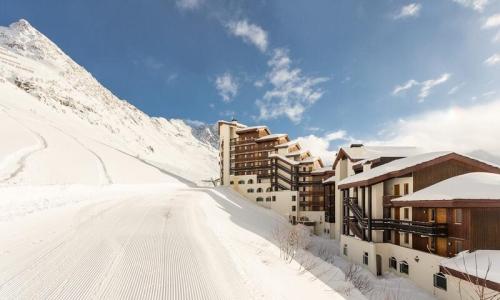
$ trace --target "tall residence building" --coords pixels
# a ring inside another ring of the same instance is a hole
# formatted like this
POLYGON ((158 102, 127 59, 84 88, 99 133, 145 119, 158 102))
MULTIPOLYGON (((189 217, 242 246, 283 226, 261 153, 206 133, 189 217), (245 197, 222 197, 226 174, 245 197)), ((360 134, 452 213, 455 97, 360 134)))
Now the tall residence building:
POLYGON ((452 257, 465 250, 490 249, 500 249, 498 222, 500 215, 496 198, 500 198, 493 190, 500 190, 500 176, 493 173, 500 173, 499 167, 453 152, 432 152, 402 158, 345 178, 338 182, 338 189, 342 195, 342 223, 340 243, 343 254, 351 260, 365 266, 376 275, 391 271, 408 277, 422 287, 443 298, 450 298, 450 294, 457 295, 456 285, 446 287, 448 275, 440 271, 440 263, 447 257, 452 257), (497 186, 492 189, 492 182, 496 182, 497 186))
POLYGON ((313 227, 316 233, 325 232, 325 198, 322 180, 333 175, 333 169, 325 168, 320 158, 312 156, 310 152, 302 148, 299 143, 290 140, 287 134, 274 134, 265 126, 258 126, 248 127, 235 121, 219 121, 221 185, 230 186, 248 199, 276 211, 287 218, 292 223, 300 223, 313 227))

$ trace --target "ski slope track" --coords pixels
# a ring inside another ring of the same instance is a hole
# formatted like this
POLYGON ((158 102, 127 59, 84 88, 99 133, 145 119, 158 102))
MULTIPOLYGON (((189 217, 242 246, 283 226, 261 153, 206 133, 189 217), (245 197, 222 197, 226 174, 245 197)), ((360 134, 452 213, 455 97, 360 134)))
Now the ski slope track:
MULTIPOLYGON (((312 293, 316 299, 344 299, 332 287, 308 272, 298 272, 297 265, 284 263, 279 257, 279 251, 269 239, 274 224, 284 222, 280 217, 239 197, 234 197, 230 191, 188 187, 180 182, 167 184, 129 187, 112 193, 102 193, 100 197, 18 218, 0 226, 0 242, 3 246, 0 252, 0 299, 259 299, 303 299, 312 293)), ((348 298, 361 299, 359 292, 353 290, 348 298)), ((338 270, 333 273, 342 277, 342 272, 338 270)), ((333 282, 341 282, 337 277, 333 282)))

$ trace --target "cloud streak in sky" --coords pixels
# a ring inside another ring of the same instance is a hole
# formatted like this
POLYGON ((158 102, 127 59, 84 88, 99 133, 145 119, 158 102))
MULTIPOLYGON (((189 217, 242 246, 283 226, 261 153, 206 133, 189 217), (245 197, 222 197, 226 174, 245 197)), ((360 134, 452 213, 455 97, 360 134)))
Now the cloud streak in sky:
POLYGON ((479 12, 482 12, 486 6, 489 2, 489 0, 453 0, 453 2, 455 2, 463 6, 463 7, 470 8, 479 12))
POLYGON ((194 10, 200 7, 202 4, 204 0, 176 0, 176 4, 179 9, 184 10, 194 10))
POLYGON ((423 102, 430 94, 433 88, 446 82, 452 75, 448 73, 443 73, 440 77, 433 79, 426 80, 421 82, 412 79, 408 81, 402 85, 398 85, 393 89, 392 94, 395 96, 407 90, 409 90, 416 86, 421 87, 418 96, 418 101, 423 102))
POLYGON ((394 17, 394 19, 402 19, 412 17, 418 17, 422 7, 422 5, 417 3, 411 3, 411 4, 404 6, 401 9, 394 17))

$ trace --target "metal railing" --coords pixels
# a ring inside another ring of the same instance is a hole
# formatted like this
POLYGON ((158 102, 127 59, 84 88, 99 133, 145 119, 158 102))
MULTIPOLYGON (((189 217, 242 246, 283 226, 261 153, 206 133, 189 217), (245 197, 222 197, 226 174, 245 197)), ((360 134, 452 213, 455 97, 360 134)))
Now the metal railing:
MULTIPOLYGON (((406 220, 399 220, 388 218, 384 218, 382 219, 371 219, 371 226, 372 230, 393 230, 430 236, 447 236, 448 232, 447 223, 441 223, 406 220)), ((356 222, 359 227, 363 228, 367 228, 369 222, 368 218, 364 216, 362 210, 357 203, 357 199, 349 197, 350 198, 344 198, 344 204, 350 209, 353 215, 350 219, 345 216, 345 220, 350 223, 356 222)))

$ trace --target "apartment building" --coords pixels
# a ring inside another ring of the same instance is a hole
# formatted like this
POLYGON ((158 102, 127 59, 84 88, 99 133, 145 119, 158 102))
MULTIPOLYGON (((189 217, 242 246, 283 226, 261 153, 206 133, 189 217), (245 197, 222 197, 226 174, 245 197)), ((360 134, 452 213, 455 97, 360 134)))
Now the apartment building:
POLYGON ((291 223, 300 223, 313 227, 316 233, 324 232, 324 198, 321 179, 329 175, 320 158, 312 156, 310 152, 302 148, 299 143, 290 140, 287 134, 274 134, 265 126, 256 126, 248 127, 235 121, 219 121, 221 183, 226 186, 230 186, 250 200, 254 201, 260 205, 274 210, 289 219, 291 223))
MULTIPOLYGON (((480 214, 484 203, 467 201, 461 203, 450 201, 445 204, 438 202, 410 201, 419 199, 424 192, 437 187, 444 180, 451 178, 455 180, 462 175, 469 181, 474 181, 464 174, 475 172, 500 173, 500 168, 470 157, 451 152, 432 152, 401 158, 348 177, 338 182, 338 189, 342 194, 342 234, 340 240, 343 253, 347 258, 367 267, 375 274, 380 275, 385 272, 392 271, 408 277, 427 290, 436 294, 436 278, 443 257, 452 257, 462 250, 484 249, 484 247, 500 249, 496 243, 495 230, 488 233, 489 237, 480 237, 480 231, 473 232, 473 227, 480 230, 477 223, 471 223, 471 213, 480 214), (470 239, 471 235, 475 236, 473 243, 470 239), (460 207, 465 202, 469 207, 460 207), (487 244, 491 237, 494 242, 487 244), (471 210, 474 205, 479 205, 471 210)), ((492 211, 489 225, 496 226, 494 220, 497 214, 492 211)), ((448 299, 450 294, 446 292, 440 296, 448 299)), ((481 195, 474 188, 470 194, 481 195)), ((456 191, 464 197, 468 194, 456 191)))
POLYGON ((361 144, 353 144, 348 147, 344 147, 340 148, 336 156, 332 167, 333 175, 323 181, 325 198, 325 216, 326 222, 325 227, 331 238, 336 239, 340 239, 342 230, 343 204, 341 192, 337 187, 338 182, 346 178, 382 165, 391 161, 420 153, 423 151, 415 147, 374 146, 368 146, 361 144))

